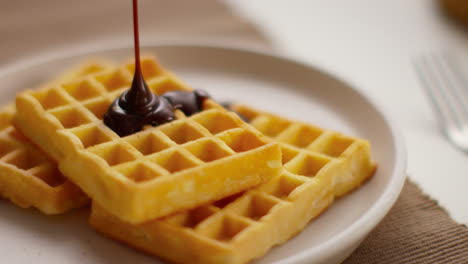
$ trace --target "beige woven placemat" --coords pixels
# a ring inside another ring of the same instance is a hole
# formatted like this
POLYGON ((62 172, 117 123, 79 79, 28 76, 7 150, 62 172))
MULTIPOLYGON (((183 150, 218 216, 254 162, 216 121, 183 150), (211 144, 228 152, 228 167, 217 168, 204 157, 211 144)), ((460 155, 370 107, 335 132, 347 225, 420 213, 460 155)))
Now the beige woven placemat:
POLYGON ((383 220, 364 241, 360 246, 343 264, 372 263, 406 263, 410 264, 423 263, 468 263, 468 229, 464 226, 453 221, 445 211, 433 200, 423 193, 419 187, 409 180, 407 180, 400 196, 388 215, 383 220))
MULTIPOLYGON (((1 22, 0 26, 0 65, 13 62, 19 59, 56 49, 64 49, 78 46, 93 42, 110 41, 133 43, 131 37, 132 32, 129 0, 83 0, 77 1, 43 0, 37 1, 23 0, 3 1, 0 11, 1 22)), ((468 263, 468 230, 463 226, 456 223, 432 200, 421 192, 415 184, 408 180, 396 204, 390 212, 361 245, 344 263, 348 264, 365 263, 468 263)), ((142 43, 149 39, 158 39, 163 40, 180 39, 220 41, 244 45, 269 48, 270 44, 260 31, 244 20, 232 14, 230 10, 218 1, 212 0, 140 0, 140 6, 142 43)))

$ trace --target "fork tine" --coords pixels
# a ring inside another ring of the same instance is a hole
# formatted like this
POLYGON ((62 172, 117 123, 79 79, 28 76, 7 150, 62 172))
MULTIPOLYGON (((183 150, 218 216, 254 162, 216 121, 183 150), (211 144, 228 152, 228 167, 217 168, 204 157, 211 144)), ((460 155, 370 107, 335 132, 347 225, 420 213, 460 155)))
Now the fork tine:
POLYGON ((456 97, 458 104, 464 112, 464 116, 463 114, 465 124, 468 124, 468 82, 464 75, 460 70, 461 66, 457 60, 450 54, 446 53, 442 58, 445 69, 448 74, 447 76, 452 84, 453 92, 456 97), (451 76, 452 78, 448 77, 451 76))
MULTIPOLYGON (((423 57, 414 62, 415 69, 417 74, 423 85, 422 85, 429 99, 434 107, 435 112, 438 120, 441 125, 441 128, 446 128, 447 126, 451 126, 455 125, 459 127, 460 121, 455 118, 455 111, 451 105, 448 101, 446 97, 439 89, 442 85, 440 80, 437 76, 437 74, 431 65, 427 58, 423 57)), ((448 132, 444 130, 444 134, 448 132)))
POLYGON ((455 119, 457 124, 458 124, 458 128, 462 128, 464 124, 468 121, 465 117, 468 113, 460 99, 460 95, 458 89, 458 85, 454 79, 453 74, 450 69, 447 65, 445 58, 441 55, 432 55, 431 58, 432 63, 430 63, 433 69, 433 73, 440 82, 438 88, 440 95, 444 97, 446 103, 450 109, 452 114, 452 118, 455 119))

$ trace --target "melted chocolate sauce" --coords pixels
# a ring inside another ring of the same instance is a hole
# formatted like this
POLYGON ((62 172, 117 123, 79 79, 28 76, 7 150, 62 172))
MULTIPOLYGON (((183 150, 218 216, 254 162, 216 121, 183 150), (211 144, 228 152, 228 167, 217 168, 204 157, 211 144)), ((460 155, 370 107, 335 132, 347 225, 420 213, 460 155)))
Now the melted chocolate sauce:
POLYGON ((185 115, 189 116, 199 112, 203 110, 203 101, 210 97, 207 92, 198 89, 190 92, 178 90, 165 93, 162 96, 170 102, 174 109, 178 109, 182 111, 185 115))
POLYGON ((166 99, 156 96, 154 96, 150 103, 145 106, 137 107, 132 111, 127 110, 123 105, 130 105, 135 106, 135 104, 129 104, 126 98, 129 93, 124 93, 112 103, 104 117, 104 123, 114 131, 121 137, 135 133, 142 130, 145 125, 150 125, 155 126, 169 122, 175 119, 172 106, 166 99), (138 112, 143 113, 145 114, 138 114, 138 112))
POLYGON ((125 136, 142 130, 144 126, 149 124, 156 126, 174 120, 175 118, 172 106, 166 98, 159 97, 151 92, 148 88, 141 71, 140 58, 138 20, 138 11, 137 0, 133 0, 133 9, 135 64, 135 71, 132 83, 131 88, 118 97, 110 106, 104 117, 104 123, 120 136, 125 136))

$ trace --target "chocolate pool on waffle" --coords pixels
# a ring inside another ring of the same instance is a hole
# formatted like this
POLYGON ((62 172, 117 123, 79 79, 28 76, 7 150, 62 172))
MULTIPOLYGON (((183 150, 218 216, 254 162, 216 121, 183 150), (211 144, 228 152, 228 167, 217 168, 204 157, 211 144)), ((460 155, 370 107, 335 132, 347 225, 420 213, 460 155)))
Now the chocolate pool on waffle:
MULTIPOLYGON (((26 208, 31 206, 36 208, 46 214, 59 214, 73 208, 79 207, 87 203, 89 200, 83 192, 64 177, 58 170, 55 162, 49 158, 34 146, 12 126, 11 121, 15 111, 14 105, 12 105, 0 110, 0 195, 9 199, 18 206, 26 208)), ((54 83, 65 82, 82 78, 86 76, 111 69, 112 65, 102 62, 86 62, 74 69, 62 75, 54 81, 44 86, 50 86, 54 83)))
MULTIPOLYGON (((178 120, 156 127, 147 126, 144 130, 122 138, 102 123, 103 115, 113 100, 130 86, 134 65, 128 65, 117 70, 95 75, 77 82, 69 83, 38 91, 27 91, 17 97, 17 113, 14 121, 17 127, 38 146, 58 161, 60 170, 101 206, 124 221, 132 223, 139 223, 222 198, 257 185, 277 175, 281 168, 281 151, 278 145, 244 122, 234 113, 227 111, 210 99, 205 101, 204 110, 187 118, 181 111, 175 112, 178 120)), ((142 71, 150 89, 158 95, 174 90, 191 91, 172 74, 164 70, 151 58, 146 58, 141 61, 142 71)))
POLYGON ((96 230, 136 248, 147 252, 174 263, 213 264, 241 264, 262 256, 273 246, 285 242, 304 228, 308 222, 329 207, 336 197, 342 196, 356 188, 372 175, 376 166, 370 155, 370 147, 367 141, 263 112, 244 106, 239 105, 232 108, 251 121, 253 126, 280 143, 283 155, 282 162, 284 166, 282 173, 271 180, 255 188, 198 208, 139 225, 132 225, 119 220, 94 203, 90 219, 90 223, 96 230))

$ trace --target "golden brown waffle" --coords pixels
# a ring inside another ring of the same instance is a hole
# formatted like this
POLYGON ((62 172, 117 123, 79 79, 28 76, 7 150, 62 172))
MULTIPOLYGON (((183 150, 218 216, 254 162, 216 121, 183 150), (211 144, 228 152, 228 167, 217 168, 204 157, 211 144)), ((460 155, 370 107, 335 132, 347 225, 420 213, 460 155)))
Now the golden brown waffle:
MULTIPOLYGON (((58 170, 55 163, 41 152, 35 147, 11 125, 11 120, 14 114, 15 110, 13 105, 0 110, 0 195, 11 200, 12 202, 21 207, 35 207, 45 214, 59 214, 73 208, 79 207, 87 203, 89 200, 83 192, 64 177, 58 170)), ((50 86, 54 83, 64 82, 76 79, 110 69, 112 65, 102 62, 87 62, 64 74, 56 80, 44 86, 50 86)))
MULTIPOLYGON (((226 110, 211 100, 205 100, 203 111, 187 118, 180 111, 176 113, 178 120, 156 127, 148 127, 143 131, 121 138, 101 122, 103 115, 113 100, 129 87, 132 80, 133 66, 129 65, 119 69, 95 75, 80 81, 37 91, 27 91, 17 97, 17 111, 14 122, 23 133, 42 149, 58 161, 60 170, 83 190, 96 202, 124 221, 138 223, 219 199, 257 185, 279 173, 281 168, 281 151, 278 145, 241 120, 237 115, 226 110)), ((150 89, 158 95, 173 90, 190 90, 172 74, 162 69, 153 58, 144 58, 142 62, 142 71, 150 89)))
POLYGON ((284 169, 280 175, 254 189, 223 199, 212 204, 139 225, 132 225, 121 221, 108 213, 97 204, 93 204, 90 223, 96 230, 131 246, 175 263, 208 264, 240 264, 262 256, 273 246, 283 243, 302 230, 308 222, 326 209, 336 197, 344 195, 357 187, 367 179, 372 176, 376 166, 370 156, 370 147, 367 141, 273 115, 244 106, 239 105, 234 108, 250 120, 252 125, 281 144, 282 148, 284 169))

